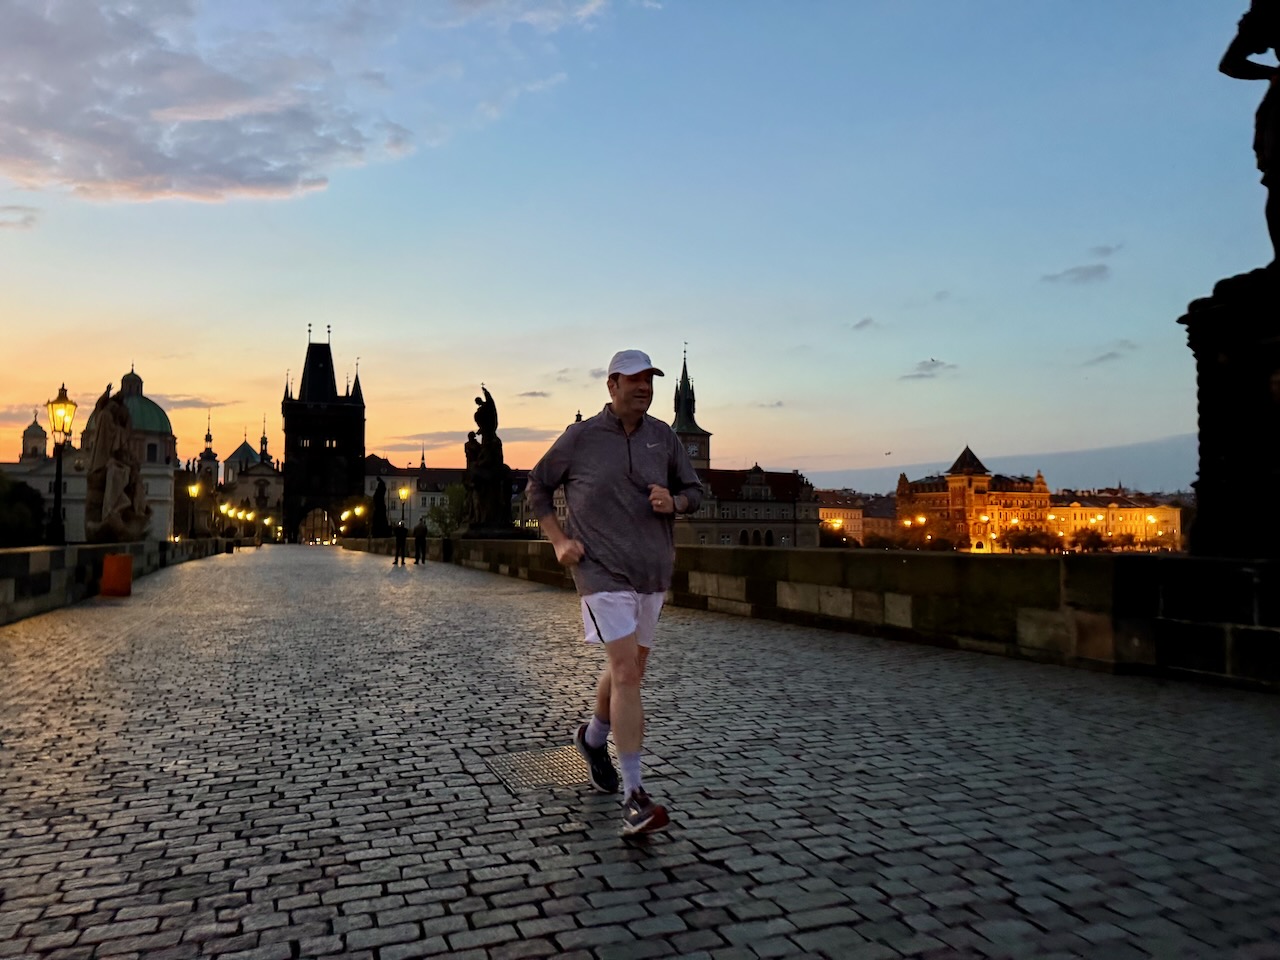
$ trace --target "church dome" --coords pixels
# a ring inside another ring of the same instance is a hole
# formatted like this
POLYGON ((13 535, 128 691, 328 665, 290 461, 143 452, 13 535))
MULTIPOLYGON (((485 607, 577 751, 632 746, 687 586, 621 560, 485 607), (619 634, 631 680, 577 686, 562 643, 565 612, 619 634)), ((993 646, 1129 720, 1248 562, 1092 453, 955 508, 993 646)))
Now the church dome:
MULTIPOLYGON (((132 429, 139 432, 159 434, 169 436, 173 434, 171 423, 165 411, 157 404, 142 394, 143 379, 132 370, 122 378, 119 394, 130 414, 132 429)), ((87 434, 93 421, 93 414, 91 414, 85 428, 87 434)))

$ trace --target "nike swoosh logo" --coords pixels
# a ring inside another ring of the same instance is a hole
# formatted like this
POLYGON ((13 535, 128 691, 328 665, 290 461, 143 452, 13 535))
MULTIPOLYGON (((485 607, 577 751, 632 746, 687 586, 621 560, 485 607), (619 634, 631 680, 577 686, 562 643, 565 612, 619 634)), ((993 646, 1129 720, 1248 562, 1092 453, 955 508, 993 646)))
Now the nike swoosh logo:
POLYGON ((648 449, 652 449, 657 447, 661 444, 657 443, 648 443, 646 445, 648 449))

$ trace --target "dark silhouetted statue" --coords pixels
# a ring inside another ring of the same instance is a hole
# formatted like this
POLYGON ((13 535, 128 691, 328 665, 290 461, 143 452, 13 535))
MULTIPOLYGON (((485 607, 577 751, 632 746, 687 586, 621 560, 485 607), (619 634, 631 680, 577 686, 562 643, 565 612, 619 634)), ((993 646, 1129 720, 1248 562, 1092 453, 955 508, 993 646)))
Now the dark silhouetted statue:
POLYGON ((466 536, 477 537, 510 535, 512 531, 511 508, 511 471, 504 461, 502 443, 497 434, 498 416, 495 402, 486 387, 482 384, 483 398, 476 397, 477 408, 474 415, 477 431, 469 433, 464 449, 467 465, 464 484, 468 492, 468 528, 466 536))
POLYGON ((1280 174, 1280 87, 1277 83, 1280 71, 1276 66, 1259 63, 1249 58, 1280 47, 1280 0, 1253 0, 1251 7, 1240 20, 1236 34, 1222 57, 1219 68, 1223 74, 1237 79, 1267 81, 1269 85, 1256 114, 1253 147, 1262 183, 1267 187, 1266 220, 1273 249, 1273 261, 1269 266, 1274 270, 1280 259, 1280 185, 1276 182, 1280 174))
POLYGON ((1196 514, 1189 533, 1190 551, 1197 555, 1245 559, 1280 558, 1280 514, 1266 509, 1245 524, 1240 521, 1239 484, 1248 482, 1252 495, 1266 503, 1280 495, 1280 421, 1280 244, 1280 68, 1255 61, 1253 57, 1280 49, 1280 0, 1253 0, 1220 62, 1219 71, 1236 79, 1266 81, 1268 86, 1256 114, 1253 148, 1268 194, 1265 211, 1273 252, 1272 262, 1265 267, 1218 281, 1211 296, 1193 300, 1179 322, 1185 325, 1189 345, 1195 355, 1198 432, 1198 471, 1195 483, 1196 514))

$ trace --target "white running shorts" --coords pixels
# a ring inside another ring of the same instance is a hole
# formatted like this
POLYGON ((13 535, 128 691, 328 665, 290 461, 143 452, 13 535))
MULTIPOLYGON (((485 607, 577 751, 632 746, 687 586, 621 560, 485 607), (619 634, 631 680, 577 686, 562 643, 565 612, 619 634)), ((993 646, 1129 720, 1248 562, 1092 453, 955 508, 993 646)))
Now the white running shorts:
POLYGON ((656 627, 665 599, 665 593, 640 594, 629 591, 606 591, 580 597, 586 643, 608 642, 635 634, 639 646, 652 647, 656 627))

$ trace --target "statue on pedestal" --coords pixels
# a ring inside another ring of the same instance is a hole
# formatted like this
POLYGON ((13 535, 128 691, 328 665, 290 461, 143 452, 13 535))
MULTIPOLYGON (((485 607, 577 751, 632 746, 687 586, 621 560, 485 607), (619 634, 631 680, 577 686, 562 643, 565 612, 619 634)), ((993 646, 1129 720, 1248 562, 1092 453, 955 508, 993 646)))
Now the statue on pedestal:
POLYGON ((85 433, 84 444, 89 456, 86 479, 85 529, 86 541, 93 543, 131 542, 144 539, 152 512, 148 504, 137 458, 131 448, 132 421, 122 395, 112 395, 109 383, 90 417, 85 433))
POLYGON ((504 461, 502 443, 497 434, 498 416, 495 402, 486 387, 482 384, 483 397, 475 398, 477 408, 474 414, 477 430, 469 433, 464 449, 467 463, 464 485, 468 494, 468 535, 474 537, 509 535, 512 530, 511 511, 511 471, 504 461))
POLYGON ((1269 84, 1256 113, 1253 147, 1262 184, 1269 190, 1264 213, 1273 250, 1273 260, 1267 267, 1221 281, 1213 293, 1227 299, 1273 294, 1280 295, 1280 160, 1280 68, 1254 61, 1251 57, 1280 49, 1280 0, 1254 0, 1239 22, 1237 32, 1219 62, 1219 72, 1236 79, 1265 81, 1269 84))

